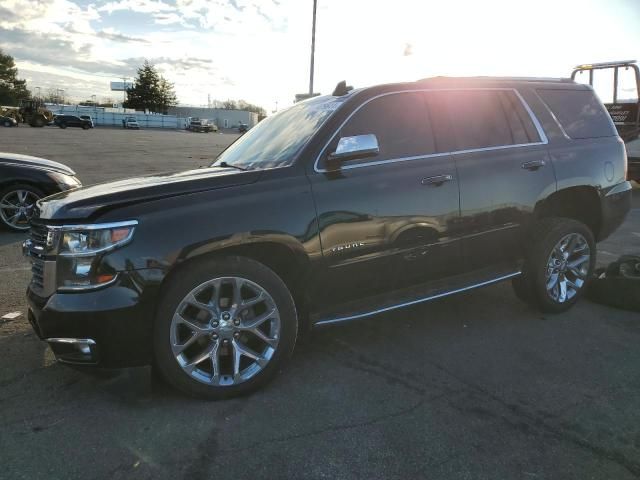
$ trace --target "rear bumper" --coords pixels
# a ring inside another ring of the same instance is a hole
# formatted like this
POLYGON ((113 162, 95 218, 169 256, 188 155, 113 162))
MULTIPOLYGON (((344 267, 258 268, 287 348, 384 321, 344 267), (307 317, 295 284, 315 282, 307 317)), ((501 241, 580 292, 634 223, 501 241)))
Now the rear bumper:
POLYGON ((152 357, 152 327, 157 289, 152 287, 145 288, 144 294, 138 287, 140 278, 132 279, 130 275, 136 275, 140 272, 120 273, 117 282, 100 290, 74 293, 55 293, 48 298, 39 297, 29 288, 27 292, 28 310, 28 318, 37 335, 48 343, 59 361, 67 363, 93 365, 106 368, 129 367, 149 364, 152 357))
POLYGON ((602 197, 601 206, 602 222, 599 235, 597 241, 603 240, 613 233, 623 222, 631 208, 632 200, 632 187, 628 180, 612 187, 606 191, 602 197))

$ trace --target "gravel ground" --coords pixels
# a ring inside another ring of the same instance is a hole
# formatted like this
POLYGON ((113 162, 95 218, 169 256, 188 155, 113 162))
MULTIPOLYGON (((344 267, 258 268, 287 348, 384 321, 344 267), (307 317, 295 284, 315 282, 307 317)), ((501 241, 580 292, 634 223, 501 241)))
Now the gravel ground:
MULTIPOLYGON (((89 375, 56 364, 47 348, 34 336, 25 318, 24 291, 29 277, 28 266, 18 253, 23 235, 0 232, 0 315, 17 310, 23 314, 16 319, 0 323, 0 453, 2 479, 207 479, 211 478, 452 479, 640 479, 640 315, 581 301, 571 312, 559 316, 541 315, 518 301, 505 283, 352 324, 317 331, 311 342, 298 348, 287 370, 265 389, 247 398, 221 402, 204 402, 183 397, 152 379, 148 368, 130 369, 111 375, 89 375)), ((196 167, 211 160, 235 135, 101 129, 93 131, 21 128, 0 130, 0 150, 48 157, 71 165, 85 184, 140 174, 196 167)), ((633 210, 620 231, 599 246, 599 262, 606 263, 622 253, 640 253, 640 191, 635 191, 633 210)))

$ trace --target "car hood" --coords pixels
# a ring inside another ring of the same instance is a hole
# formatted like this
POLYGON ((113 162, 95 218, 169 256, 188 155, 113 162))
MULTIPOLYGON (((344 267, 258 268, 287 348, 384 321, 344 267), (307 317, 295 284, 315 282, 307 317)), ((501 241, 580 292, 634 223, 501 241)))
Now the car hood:
POLYGON ((225 168, 203 168, 176 173, 158 174, 94 185, 67 191, 48 197, 38 202, 38 208, 34 215, 42 219, 58 220, 85 219, 101 212, 120 206, 222 188, 243 185, 257 181, 261 174, 261 171, 242 171, 225 168))
POLYGON ((9 164, 50 171, 61 173, 68 175, 75 176, 75 172, 65 165, 57 162, 37 157, 11 153, 0 152, 0 164, 9 164))

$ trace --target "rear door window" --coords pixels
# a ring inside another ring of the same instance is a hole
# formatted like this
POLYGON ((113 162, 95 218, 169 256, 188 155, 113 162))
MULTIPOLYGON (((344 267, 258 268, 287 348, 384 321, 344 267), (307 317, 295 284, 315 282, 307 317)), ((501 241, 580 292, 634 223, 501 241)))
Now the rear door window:
POLYGON ((540 136, 533 122, 531 117, 525 108, 523 104, 514 91, 498 91, 497 93, 511 129, 514 144, 523 144, 541 142, 540 136))
POLYGON ((511 145, 515 143, 506 113, 503 108, 497 91, 470 91, 446 91, 447 101, 456 141, 457 150, 464 150, 511 145))
POLYGON ((370 101, 363 106, 347 121, 331 144, 330 151, 334 151, 339 138, 343 137, 370 134, 375 134, 379 144, 379 155, 362 160, 357 160, 352 163, 362 163, 432 154, 436 152, 436 145, 430 120, 423 96, 416 92, 404 92, 385 95, 370 101))
POLYGON ((617 134, 610 117, 603 105, 599 102, 592 90, 539 89, 538 94, 554 114, 567 134, 574 139, 592 138, 613 136, 617 134))

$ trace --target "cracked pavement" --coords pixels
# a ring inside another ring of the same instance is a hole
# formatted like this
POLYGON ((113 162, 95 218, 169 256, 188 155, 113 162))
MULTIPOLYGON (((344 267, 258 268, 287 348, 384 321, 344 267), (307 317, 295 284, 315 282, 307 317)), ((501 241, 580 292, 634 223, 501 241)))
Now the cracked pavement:
MULTIPOLYGON (((211 403, 185 397, 158 382, 147 367, 94 376, 55 364, 51 352, 32 334, 25 317, 24 292, 30 273, 18 250, 22 235, 1 232, 0 237, 0 316, 11 311, 24 312, 19 318, 0 323, 0 437, 1 479, 208 479, 213 478, 450 479, 640 479, 640 315, 583 301, 563 315, 542 315, 518 301, 507 282, 370 319, 316 331, 310 341, 298 346, 289 366, 267 388, 249 397, 211 403)), ((153 171, 189 169, 213 157, 233 136, 97 129, 91 131, 20 128, 0 137, 0 151, 35 154, 70 164, 86 183, 153 171)), ((599 245, 599 262, 609 262, 622 253, 640 252, 640 191, 636 188, 632 213, 617 234, 599 245)))

